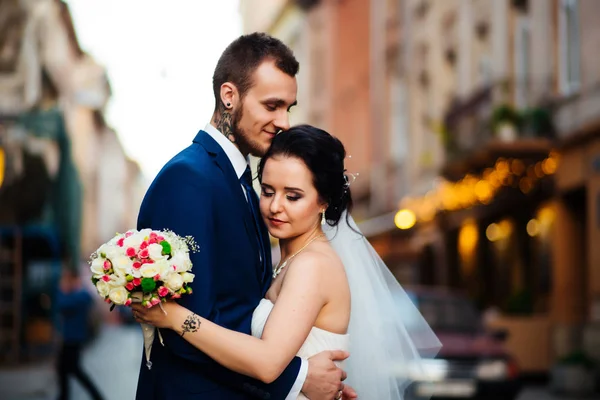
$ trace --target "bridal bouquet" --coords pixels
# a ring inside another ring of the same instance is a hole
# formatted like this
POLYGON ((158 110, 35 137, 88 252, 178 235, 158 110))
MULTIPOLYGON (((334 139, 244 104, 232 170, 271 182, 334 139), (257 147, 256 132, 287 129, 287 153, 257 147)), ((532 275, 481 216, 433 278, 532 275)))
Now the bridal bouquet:
MULTIPOLYGON (((170 231, 154 231, 150 229, 138 230, 130 230, 123 234, 118 234, 109 241, 98 248, 90 257, 90 268, 92 272, 92 281, 99 295, 108 303, 112 305, 111 310, 117 305, 129 306, 135 301, 146 307, 160 306, 162 302, 192 293, 190 285, 195 276, 190 272, 192 265, 189 255, 190 251, 198 251, 197 246, 191 236, 181 237, 170 231)), ((155 331, 154 327, 142 323, 148 369, 151 369, 150 353, 155 331)))

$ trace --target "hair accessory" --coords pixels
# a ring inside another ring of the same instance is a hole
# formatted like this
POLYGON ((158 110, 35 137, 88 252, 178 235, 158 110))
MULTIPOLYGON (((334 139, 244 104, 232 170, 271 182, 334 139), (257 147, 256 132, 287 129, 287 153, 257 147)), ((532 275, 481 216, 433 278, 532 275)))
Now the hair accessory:
POLYGON ((358 178, 359 174, 359 173, 354 174, 352 173, 345 172, 343 176, 345 181, 344 188, 347 190, 354 181, 358 178))

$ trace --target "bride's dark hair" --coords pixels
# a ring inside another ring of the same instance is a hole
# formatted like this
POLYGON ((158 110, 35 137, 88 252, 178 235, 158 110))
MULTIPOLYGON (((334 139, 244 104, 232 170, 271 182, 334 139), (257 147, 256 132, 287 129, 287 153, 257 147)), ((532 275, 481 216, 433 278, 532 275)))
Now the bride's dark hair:
POLYGON ((299 125, 279 134, 274 138, 270 147, 258 164, 258 178, 262 183, 262 175, 265 163, 270 158, 277 156, 293 157, 302 160, 311 172, 313 177, 313 183, 322 201, 328 204, 325 214, 325 219, 330 226, 337 226, 342 214, 346 209, 349 214, 352 208, 352 199, 349 184, 350 180, 346 173, 344 166, 344 160, 346 156, 346 152, 341 141, 323 130, 309 125, 299 125))

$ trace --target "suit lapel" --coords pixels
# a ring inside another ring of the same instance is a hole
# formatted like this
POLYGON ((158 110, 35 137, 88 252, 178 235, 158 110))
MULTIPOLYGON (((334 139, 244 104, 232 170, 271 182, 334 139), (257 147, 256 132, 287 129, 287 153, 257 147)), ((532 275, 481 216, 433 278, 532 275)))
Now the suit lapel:
MULTIPOLYGON (((259 255, 259 244, 255 229, 252 215, 248 206, 246 196, 242 188, 236 173, 228 157, 216 141, 211 138, 209 134, 201 130, 195 137, 194 142, 202 145, 211 157, 217 166, 223 173, 234 198, 243 218, 245 229, 255 255, 259 255)), ((257 276, 261 285, 264 280, 264 269, 261 263, 257 262, 257 276)), ((268 258, 270 261, 270 253, 268 258)))

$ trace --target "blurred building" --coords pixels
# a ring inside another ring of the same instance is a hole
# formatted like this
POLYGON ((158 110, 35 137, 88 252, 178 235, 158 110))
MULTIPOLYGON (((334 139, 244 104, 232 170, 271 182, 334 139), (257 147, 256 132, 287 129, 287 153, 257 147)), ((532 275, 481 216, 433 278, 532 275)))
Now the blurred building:
POLYGON ((53 351, 54 293, 61 268, 80 268, 91 252, 116 232, 134 226, 135 213, 131 212, 139 205, 142 194, 140 167, 126 156, 115 132, 106 124, 103 115, 111 90, 104 68, 80 48, 67 5, 60 0, 42 0, 34 1, 7 0, 0 3, 0 285, 0 362, 19 362, 49 354, 53 351))
POLYGON ((594 243, 600 228, 595 222, 597 189, 594 185, 594 160, 598 157, 594 142, 600 115, 600 104, 597 88, 600 82, 596 60, 586 56, 598 34, 591 21, 600 16, 599 3, 592 1, 531 1, 487 1, 407 2, 407 43, 414 51, 409 58, 414 69, 409 78, 411 115, 411 138, 435 135, 443 150, 436 159, 441 177, 429 192, 404 199, 401 205, 418 216, 413 240, 436 256, 423 258, 420 283, 449 286, 465 290, 484 308, 500 308, 504 316, 498 323, 511 331, 510 341, 524 369, 530 372, 546 370, 555 360, 582 348, 598 358, 597 312, 600 289, 598 259, 594 243), (419 104, 426 104, 428 109, 419 109, 419 104), (429 231, 439 232, 433 238, 429 231))
POLYGON ((324 128, 342 140, 352 157, 347 161, 348 170, 361 173, 351 187, 358 204, 355 215, 365 233, 401 282, 449 287, 465 291, 483 309, 499 309, 501 317, 494 322, 510 331, 509 345, 526 373, 546 372, 557 359, 581 349, 600 360, 600 249, 594 244, 600 240, 600 62, 592 49, 600 32, 593 22, 600 18, 600 3, 594 0, 360 0, 332 1, 273 0, 240 2, 245 31, 267 31, 290 45, 300 62, 298 106, 292 113, 292 123, 307 122, 324 128))
POLYGON ((401 239, 407 234, 395 228, 394 218, 399 200, 409 185, 406 166, 408 162, 408 121, 405 104, 407 96, 407 88, 402 76, 404 72, 401 64, 402 48, 400 44, 400 2, 360 1, 303 1, 274 0, 263 2, 241 1, 241 11, 245 32, 266 31, 281 39, 292 48, 300 63, 298 105, 292 109, 291 118, 293 124, 308 123, 321 127, 338 137, 344 143, 348 153, 346 164, 348 172, 357 176, 351 187, 355 203, 354 216, 380 253, 385 253, 386 262, 399 275, 410 275, 412 270, 404 267, 413 255, 408 242, 401 239))

